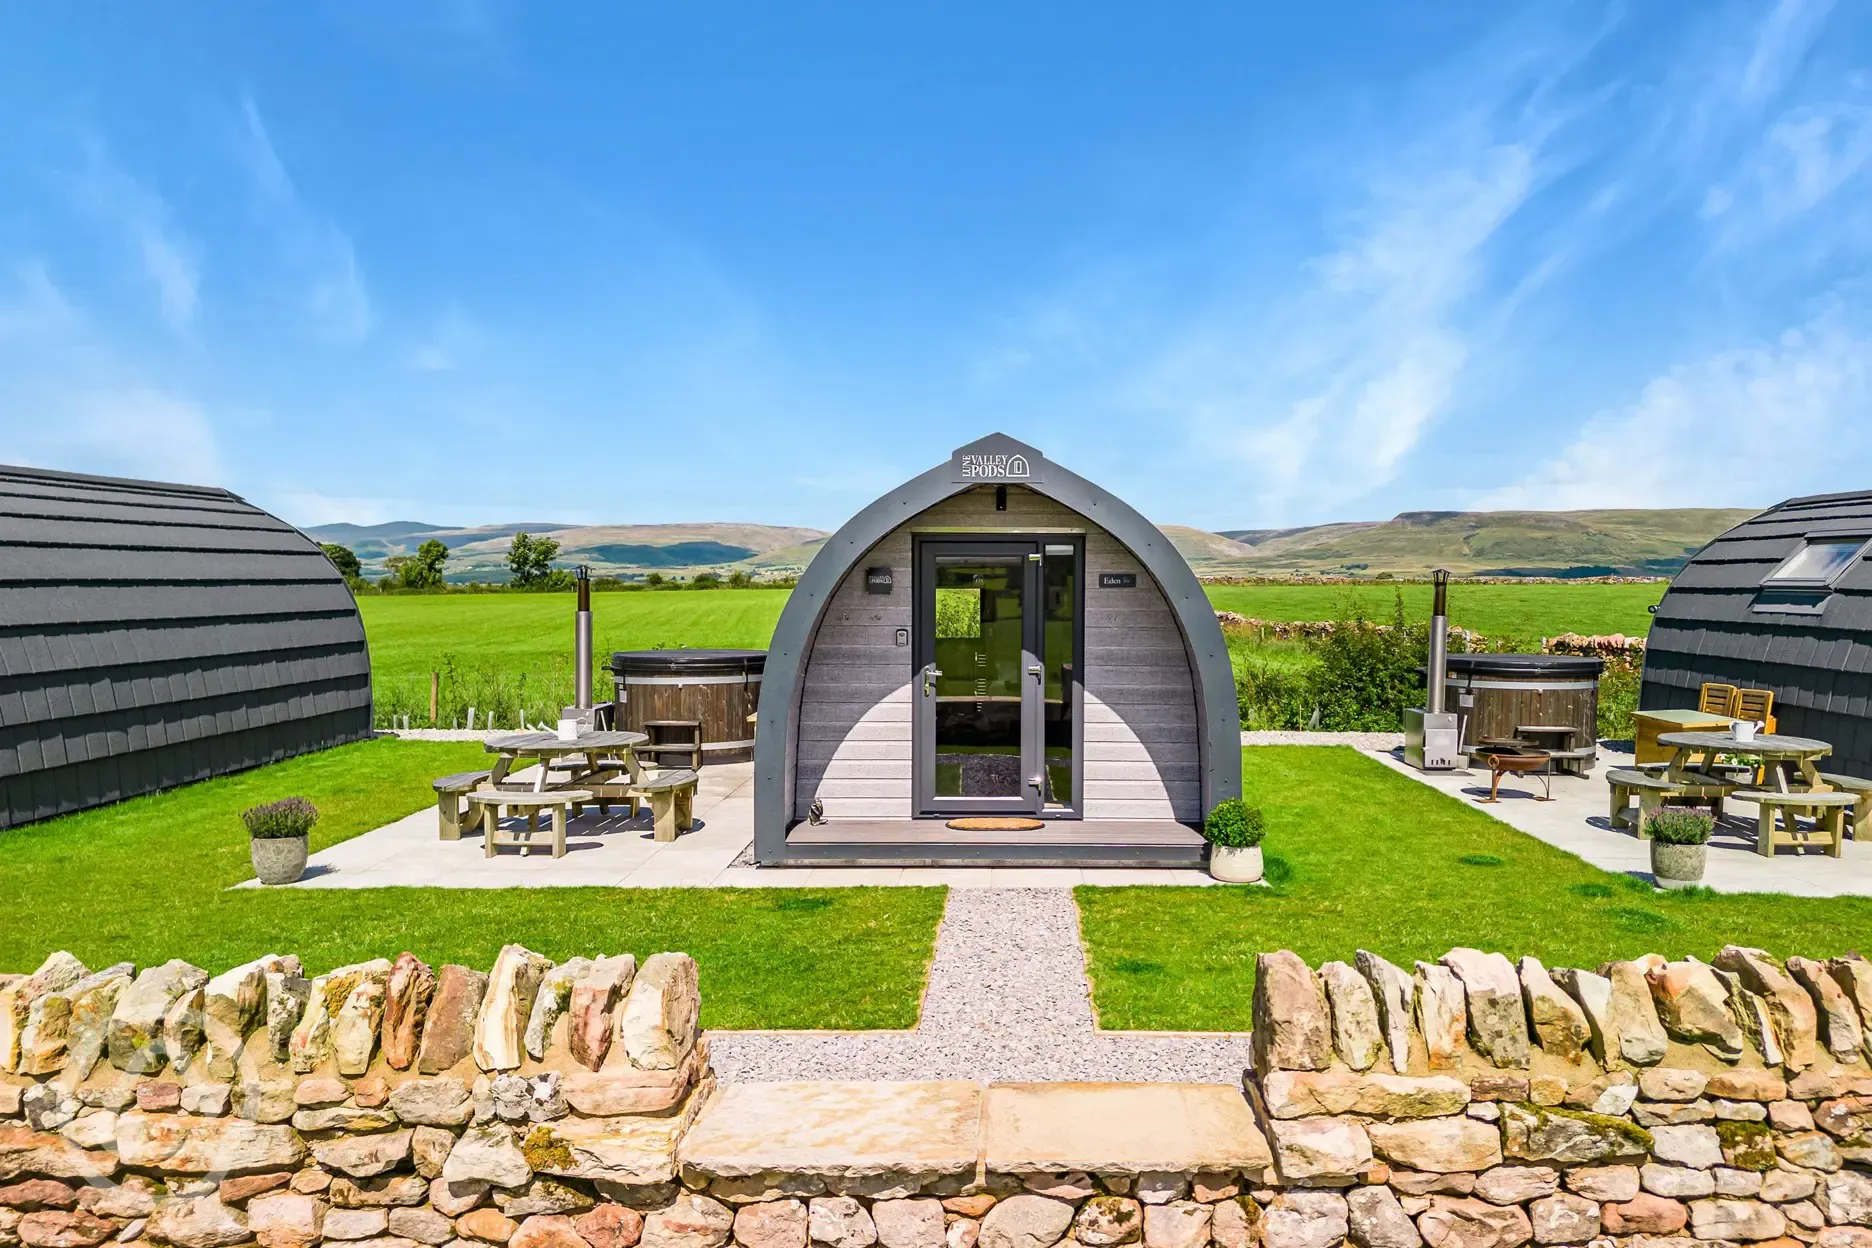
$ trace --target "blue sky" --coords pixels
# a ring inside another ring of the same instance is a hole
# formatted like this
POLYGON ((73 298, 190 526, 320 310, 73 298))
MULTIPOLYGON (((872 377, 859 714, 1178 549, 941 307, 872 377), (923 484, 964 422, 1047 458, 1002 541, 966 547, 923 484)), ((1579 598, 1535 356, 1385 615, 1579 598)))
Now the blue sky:
POLYGON ((1872 5, 1810 3, 1139 5, 526 5, 458 0, 390 5, 5 5, 0 23, 0 461, 224 484, 296 521, 757 521, 833 527, 869 499, 983 433, 1003 429, 1101 482, 1158 520, 1227 529, 1383 517, 1404 509, 1764 504, 1792 494, 1872 486, 1872 5))

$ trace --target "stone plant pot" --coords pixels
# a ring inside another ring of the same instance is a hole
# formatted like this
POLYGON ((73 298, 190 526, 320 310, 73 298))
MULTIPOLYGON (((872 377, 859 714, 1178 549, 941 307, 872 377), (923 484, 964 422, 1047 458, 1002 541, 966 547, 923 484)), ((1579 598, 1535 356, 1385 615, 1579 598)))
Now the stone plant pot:
POLYGON ((251 860, 256 876, 264 885, 283 885, 295 882, 301 878, 307 863, 309 848, 307 836, 280 838, 250 838, 251 860))
POLYGON ((1261 846, 1232 847, 1212 844, 1210 852, 1209 873, 1218 881, 1232 883, 1258 883, 1263 878, 1263 858, 1261 846))
POLYGON ((1671 844, 1653 840, 1649 842, 1652 871, 1656 884, 1661 888, 1674 889, 1694 886, 1701 883, 1706 865, 1707 844, 1671 844))

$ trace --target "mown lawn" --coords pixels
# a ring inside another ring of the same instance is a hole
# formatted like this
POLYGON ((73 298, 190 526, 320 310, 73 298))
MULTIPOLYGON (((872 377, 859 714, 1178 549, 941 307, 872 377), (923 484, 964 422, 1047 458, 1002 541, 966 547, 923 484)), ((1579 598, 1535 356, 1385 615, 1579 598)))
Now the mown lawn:
POLYGON ((715 890, 528 889, 226 890, 251 875, 240 809, 291 794, 309 797, 323 813, 312 840, 315 851, 420 809, 434 799, 428 784, 435 776, 484 764, 479 744, 375 740, 0 834, 0 971, 29 972, 52 950, 66 948, 94 967, 125 959, 144 966, 179 956, 215 972, 267 952, 296 952, 313 971, 409 949, 435 964, 454 961, 486 969, 504 943, 517 942, 558 959, 578 954, 687 950, 701 963, 705 1024, 725 1028, 895 1028, 913 1026, 943 902, 941 889, 715 890))
POLYGON ((1314 965, 1368 948, 1404 966, 1462 945, 1539 956, 1550 965, 1598 966, 1604 960, 1652 952, 1709 959, 1727 942, 1755 945, 1783 955, 1834 956, 1872 943, 1872 898, 1796 899, 1779 895, 1658 894, 1640 881, 1599 870, 1346 748, 1268 747, 1243 750, 1247 799, 1266 812, 1269 887, 1191 889, 1080 887, 1077 892, 1101 1025, 1116 1029, 1247 1030, 1256 952, 1291 948, 1314 965))

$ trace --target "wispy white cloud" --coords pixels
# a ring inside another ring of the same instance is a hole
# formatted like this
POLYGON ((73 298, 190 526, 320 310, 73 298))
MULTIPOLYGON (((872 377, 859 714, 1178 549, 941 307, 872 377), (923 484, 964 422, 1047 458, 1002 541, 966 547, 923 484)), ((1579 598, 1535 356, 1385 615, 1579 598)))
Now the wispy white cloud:
POLYGON ((240 150, 279 245, 284 262, 301 288, 301 304, 316 330, 324 337, 351 345, 367 339, 376 322, 372 301, 350 234, 306 203, 281 159, 254 100, 244 96, 242 106, 244 123, 240 150))
POLYGON ((81 319, 78 309, 54 279, 44 261, 30 260, 17 263, 13 268, 11 290, 0 286, 0 341, 37 339, 66 333, 78 325, 81 319))
POLYGON ((1701 214, 1716 223, 1718 244, 1731 248, 1752 244, 1799 218, 1807 218, 1856 182, 1863 191, 1866 173, 1872 169, 1872 104, 1828 102, 1795 106, 1776 118, 1744 163, 1724 183, 1711 187, 1701 214))
POLYGON ((298 488, 289 488, 265 495, 264 506, 300 528, 304 528, 336 523, 371 525, 409 519, 420 509, 407 500, 368 496, 339 496, 298 488))
POLYGON ((457 307, 449 307, 438 319, 431 331, 411 349, 409 356, 410 367, 421 372, 454 372, 469 363, 485 341, 485 333, 477 323, 457 307))
POLYGON ((1769 98, 1784 87, 1818 37, 1834 7, 1833 0, 1778 0, 1762 18, 1736 84, 1743 101, 1759 101, 1769 98))
POLYGON ((84 164, 75 186, 79 203, 91 214, 114 225, 134 249, 146 277, 155 287, 164 319, 178 331, 187 331, 195 318, 199 302, 200 247, 172 221, 170 207, 162 196, 120 166, 100 139, 88 135, 81 140, 84 164))
POLYGON ((1277 517, 1302 496, 1314 505, 1345 501, 1388 482, 1448 409, 1489 316, 1471 307, 1493 241, 1538 185, 1536 139, 1492 141, 1478 119, 1470 119, 1455 133, 1370 176, 1358 206, 1345 216, 1339 247, 1304 267, 1299 284, 1272 294, 1261 309, 1225 309, 1187 327, 1132 381, 1131 398, 1144 408, 1181 422, 1199 446, 1221 448, 1255 468, 1264 506, 1277 517))
POLYGON ((199 484, 224 484, 225 463, 216 431, 204 407, 190 399, 152 387, 39 390, 34 396, 11 395, 8 401, 31 410, 36 418, 11 433, 8 457, 65 470, 199 484))
POLYGON ((1872 406, 1872 335, 1850 322, 1842 308, 1832 307, 1769 342, 1722 350, 1672 369, 1648 382, 1631 404, 1594 415, 1573 443, 1519 481, 1478 496, 1474 505, 1485 509, 1698 506, 1764 504, 1786 497, 1864 484, 1857 469, 1872 451, 1872 428, 1864 416, 1872 406))

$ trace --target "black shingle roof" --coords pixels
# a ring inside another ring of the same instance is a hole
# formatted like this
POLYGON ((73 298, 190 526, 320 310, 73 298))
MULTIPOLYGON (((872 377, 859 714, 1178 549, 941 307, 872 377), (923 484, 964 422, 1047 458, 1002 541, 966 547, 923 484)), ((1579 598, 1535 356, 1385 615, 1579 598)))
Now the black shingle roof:
POLYGON ((371 730, 369 654, 355 601, 338 573, 306 535, 225 490, 0 466, 0 829, 364 738, 371 730))
POLYGON ((1836 751, 1822 768, 1872 777, 1872 568, 1863 557, 1836 579, 1818 614, 1753 610, 1764 579, 1811 536, 1872 536, 1872 490, 1788 500, 1718 537, 1690 560, 1659 604, 1649 639, 1640 706, 1644 709, 1695 707, 1702 683, 1715 682, 1772 690, 1779 731, 1827 740, 1836 751))

